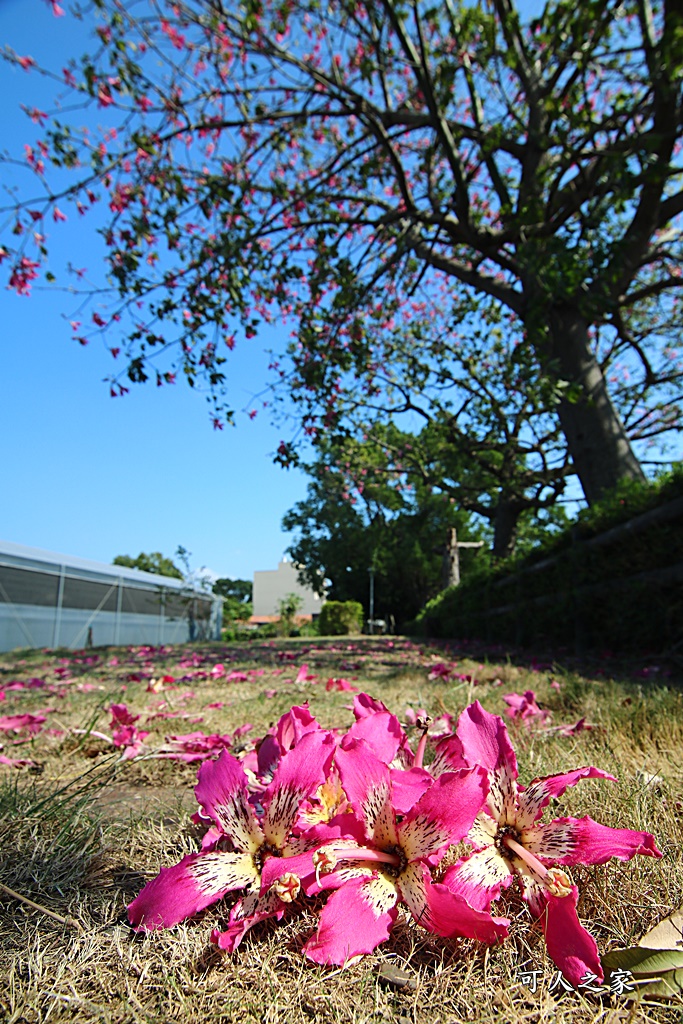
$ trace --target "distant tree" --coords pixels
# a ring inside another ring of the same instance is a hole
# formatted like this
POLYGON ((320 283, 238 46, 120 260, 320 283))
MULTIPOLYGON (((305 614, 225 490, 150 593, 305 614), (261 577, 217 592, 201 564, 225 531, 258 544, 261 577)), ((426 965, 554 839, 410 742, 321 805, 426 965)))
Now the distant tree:
POLYGON ((223 620, 224 624, 247 619, 251 616, 253 607, 252 603, 253 585, 251 581, 226 578, 219 578, 214 583, 212 589, 213 593, 223 598, 223 620))
POLYGON ((136 558, 126 555, 117 555, 113 560, 112 564, 135 569, 163 576, 183 579, 183 572, 176 566, 172 560, 159 552, 145 553, 141 552, 136 558))
POLYGON ((294 628, 296 616, 303 604, 303 600, 301 596, 294 593, 288 593, 278 601, 279 631, 282 636, 290 636, 294 628))
MULTIPOLYGON (((374 575, 375 615, 379 618, 393 618, 398 625, 413 618, 428 599, 436 595, 443 587, 443 565, 447 538, 451 527, 456 527, 460 540, 477 540, 482 535, 469 514, 463 511, 446 495, 406 481, 404 474, 396 474, 394 479, 376 476, 369 467, 356 486, 350 481, 339 452, 328 442, 318 448, 318 461, 306 467, 311 477, 306 498, 294 506, 283 518, 283 528, 298 535, 287 551, 301 565, 300 580, 319 592, 328 580, 327 597, 336 601, 360 601, 368 611, 370 569, 374 575)), ((463 573, 471 564, 472 552, 468 552, 463 561, 463 573)))

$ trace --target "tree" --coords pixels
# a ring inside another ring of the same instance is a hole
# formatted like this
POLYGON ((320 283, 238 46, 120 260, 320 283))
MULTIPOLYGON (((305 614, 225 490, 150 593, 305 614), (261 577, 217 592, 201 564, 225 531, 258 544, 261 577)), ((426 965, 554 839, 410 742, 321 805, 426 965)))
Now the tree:
MULTIPOLYGON (((123 347, 128 365, 110 384, 115 394, 126 390, 121 380, 169 382, 180 368, 190 384, 205 378, 216 395, 215 422, 229 414, 223 396, 225 350, 233 347, 238 329, 251 338, 262 322, 285 316, 296 323, 297 341, 282 372, 299 388, 317 388, 323 407, 304 421, 309 433, 339 422, 340 375, 354 370, 370 389, 387 366, 383 342, 411 322, 415 308, 437 307, 443 329, 484 299, 509 318, 517 341, 513 357, 541 405, 558 415, 572 464, 590 503, 623 478, 643 477, 598 347, 600 334, 623 369, 636 373, 650 432, 678 423, 681 367, 672 368, 663 334, 642 336, 643 317, 654 302, 677 331, 681 325, 681 174, 683 11, 674 0, 553 0, 527 17, 509 0, 401 4, 394 0, 332 0, 323 7, 315 0, 254 0, 228 8, 219 0, 161 0, 140 19, 119 0, 92 0, 86 16, 99 18, 97 48, 64 71, 65 86, 104 112, 102 135, 79 135, 60 113, 26 154, 26 166, 42 188, 41 198, 11 203, 12 226, 4 248, 11 286, 23 294, 46 267, 46 217, 63 218, 59 202, 85 212, 103 197, 112 215, 104 233, 115 300, 105 314, 95 309, 89 329, 102 332, 115 355, 123 347), (177 366, 163 362, 173 346, 178 350, 177 366), (66 185, 61 170, 75 170, 77 180, 66 185)), ((47 119, 40 111, 28 112, 39 124, 47 119)), ((14 57, 27 70, 32 58, 14 57)))
POLYGON ((279 629, 281 635, 287 637, 291 635, 294 628, 297 614, 300 610, 303 604, 303 597, 294 593, 289 593, 278 601, 279 629))
POLYGON ((159 551, 148 554, 141 552, 136 558, 126 555, 119 555, 114 558, 112 564, 123 566, 159 575, 180 579, 184 578, 182 573, 169 557, 163 556, 159 551))
MULTIPOLYGON (((401 472, 389 480, 384 472, 375 473, 372 467, 370 446, 357 482, 350 462, 346 464, 343 451, 321 441, 317 460, 306 468, 311 477, 306 498, 294 506, 283 518, 283 529, 297 533, 296 538, 287 551, 301 567, 301 581, 319 591, 327 584, 327 598, 336 601, 359 601, 368 609, 370 572, 374 575, 375 615, 401 624, 413 618, 429 598, 435 596, 443 587, 443 566, 449 529, 456 526, 460 540, 476 539, 476 530, 467 514, 461 510, 444 494, 433 494, 429 488, 409 484, 401 472)), ((470 562, 469 557, 463 564, 466 571, 470 562)))
POLYGON ((252 613, 252 605, 253 585, 251 581, 226 578, 219 578, 213 583, 212 590, 214 594, 223 597, 223 620, 224 624, 240 620, 248 619, 252 613))

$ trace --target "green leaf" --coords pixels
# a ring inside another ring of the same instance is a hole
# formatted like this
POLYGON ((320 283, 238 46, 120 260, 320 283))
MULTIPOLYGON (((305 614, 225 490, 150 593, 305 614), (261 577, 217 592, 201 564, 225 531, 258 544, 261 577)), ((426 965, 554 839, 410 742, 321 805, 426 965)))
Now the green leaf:
POLYGON ((673 998, 683 994, 683 949, 654 950, 641 947, 631 947, 612 951, 601 958, 606 983, 609 984, 611 976, 618 971, 627 971, 631 973, 635 986, 630 996, 635 999, 657 997, 673 998))

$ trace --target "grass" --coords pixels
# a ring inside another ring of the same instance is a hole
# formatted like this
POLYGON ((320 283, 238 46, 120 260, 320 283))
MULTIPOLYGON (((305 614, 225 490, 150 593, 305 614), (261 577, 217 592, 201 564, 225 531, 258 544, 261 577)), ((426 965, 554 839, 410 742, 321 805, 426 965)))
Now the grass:
POLYGON ((255 727, 240 743, 260 735, 294 704, 307 700, 322 725, 343 729, 352 723, 349 692, 326 692, 325 680, 342 677, 382 700, 403 720, 407 705, 456 714, 475 697, 491 712, 504 713, 503 693, 533 689, 541 706, 552 711, 552 725, 571 724, 583 716, 595 727, 571 736, 510 725, 523 783, 536 776, 592 763, 618 776, 618 783, 584 780, 553 807, 553 816, 589 814, 605 824, 653 831, 665 856, 572 871, 581 892, 579 912, 603 952, 636 943, 644 933, 683 904, 683 692, 680 681, 652 668, 638 677, 600 667, 600 675, 482 655, 477 657, 394 639, 364 639, 288 641, 156 650, 111 649, 85 652, 18 652, 0 657, 0 716, 43 712, 46 726, 28 742, 13 745, 27 734, 0 732, 5 756, 30 760, 33 768, 0 767, 0 943, 0 1020, 13 1024, 80 1022, 126 1024, 314 1021, 350 1024, 454 1024, 461 1021, 590 1024, 638 1021, 683 1022, 683 1000, 636 1004, 623 998, 549 992, 555 970, 520 898, 505 909, 513 920, 507 942, 491 950, 468 941, 442 941, 402 918, 388 943, 343 970, 319 967, 302 957, 300 949, 315 926, 315 905, 306 905, 280 925, 262 924, 247 936, 235 957, 223 955, 209 942, 210 929, 225 920, 226 907, 220 904, 169 931, 135 936, 126 923, 125 906, 156 871, 197 848, 202 832, 190 822, 197 766, 146 757, 122 761, 114 747, 95 733, 111 736, 109 705, 123 702, 139 716, 152 752, 171 734, 188 732, 229 733, 248 721, 255 727), (429 679, 430 669, 444 660, 465 678, 429 679), (246 683, 208 675, 215 664, 248 674, 246 683), (540 970, 536 994, 519 979, 522 968, 540 970), (155 694, 147 688, 167 674, 177 682, 155 694), (294 683, 303 663, 319 682, 294 683), (387 969, 399 967, 407 978, 386 978, 387 969))

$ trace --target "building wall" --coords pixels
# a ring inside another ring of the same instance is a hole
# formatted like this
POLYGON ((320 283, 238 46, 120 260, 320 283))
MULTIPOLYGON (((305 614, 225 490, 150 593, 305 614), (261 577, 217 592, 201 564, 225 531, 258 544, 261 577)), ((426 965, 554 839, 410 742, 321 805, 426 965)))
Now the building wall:
POLYGON ((279 601, 292 593, 301 597, 303 603, 297 614, 304 616, 318 616, 324 600, 310 588, 302 586, 299 581, 295 564, 288 561, 280 561, 277 570, 255 571, 253 582, 253 618, 278 616, 279 610, 279 601))

